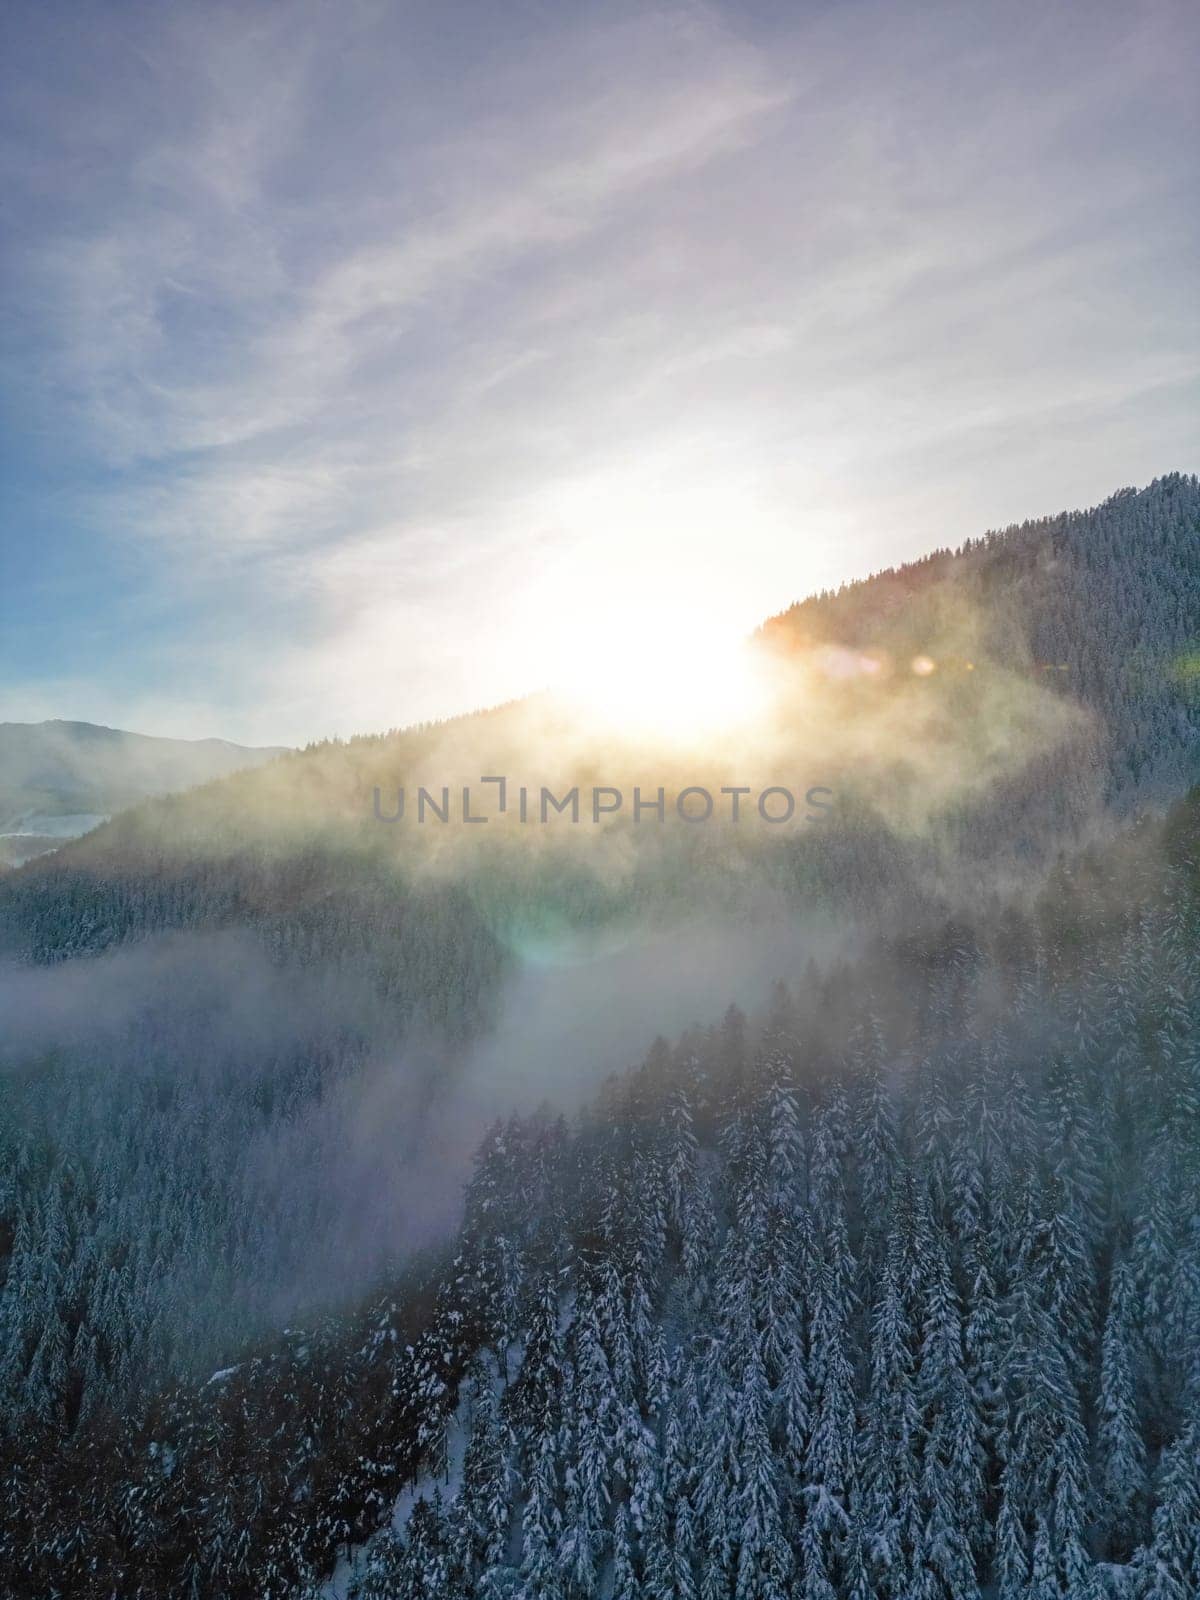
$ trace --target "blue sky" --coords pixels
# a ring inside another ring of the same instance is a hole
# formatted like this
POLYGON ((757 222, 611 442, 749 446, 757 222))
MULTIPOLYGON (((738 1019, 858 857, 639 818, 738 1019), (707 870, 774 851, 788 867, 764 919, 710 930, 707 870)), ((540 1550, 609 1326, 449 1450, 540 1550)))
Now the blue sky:
POLYGON ((656 618, 672 610, 703 639, 742 632, 799 596, 995 525, 1094 500, 1170 469, 1197 469, 1198 10, 1182 0, 1121 4, 549 4, 32 4, 16 0, 0 22, 5 301, 0 459, 0 718, 78 717, 165 734, 283 742, 376 729, 490 703, 552 680, 572 652, 649 649, 656 618))

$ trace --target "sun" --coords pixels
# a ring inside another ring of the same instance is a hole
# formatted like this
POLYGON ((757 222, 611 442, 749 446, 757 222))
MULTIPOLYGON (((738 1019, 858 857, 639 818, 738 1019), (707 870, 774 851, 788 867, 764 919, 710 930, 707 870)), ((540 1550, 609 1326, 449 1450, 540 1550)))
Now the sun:
POLYGON ((560 659, 550 688, 577 716, 600 729, 635 737, 652 737, 675 745, 695 743, 748 725, 766 709, 766 684, 762 665, 746 639, 728 626, 716 625, 711 618, 665 617, 662 612, 638 616, 628 612, 582 623, 571 650, 560 659))

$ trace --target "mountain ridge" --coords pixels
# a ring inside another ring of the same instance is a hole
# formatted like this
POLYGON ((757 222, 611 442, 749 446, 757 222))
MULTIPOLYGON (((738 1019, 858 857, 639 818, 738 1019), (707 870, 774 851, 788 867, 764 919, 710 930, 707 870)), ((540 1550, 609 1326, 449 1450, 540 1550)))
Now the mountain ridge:
POLYGON ((293 747, 283 745, 267 746, 252 746, 218 736, 184 738, 172 735, 159 735, 92 722, 84 719, 62 718, 48 718, 30 722, 15 720, 0 721, 0 734, 9 729, 63 729, 85 737, 97 735, 175 745, 225 748, 241 752, 266 753, 283 753, 293 747))

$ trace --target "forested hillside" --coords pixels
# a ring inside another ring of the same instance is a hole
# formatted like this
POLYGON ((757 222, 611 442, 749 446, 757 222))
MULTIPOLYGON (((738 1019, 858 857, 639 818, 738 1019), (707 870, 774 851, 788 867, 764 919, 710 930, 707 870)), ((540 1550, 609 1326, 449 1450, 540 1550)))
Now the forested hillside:
POLYGON ((739 1014, 655 1048, 570 1127, 547 1110, 498 1122, 482 1141, 454 1254, 426 1260, 364 1316, 324 1322, 200 1386, 149 1399, 122 1418, 101 1405, 72 1432, 49 1414, 9 1430, 3 1450, 12 1516, 1 1545, 14 1594, 314 1596, 346 1543, 336 1590, 379 1600, 439 1596, 912 1596, 1030 1600, 1112 1594, 1185 1600, 1200 1580, 1200 793, 1158 827, 1144 827, 1063 871, 1031 911, 914 929, 826 972, 800 973, 762 1018, 739 1014))
POLYGON ((475 1337, 456 1411, 434 1406, 429 1476, 356 1561, 350 1593, 375 1600, 424 1595, 842 1597, 1080 1597, 1113 1594, 1179 1600, 1200 1590, 1200 942, 1195 800, 1172 821, 1173 868, 1143 878, 1135 902, 1117 911, 1104 870, 1061 880, 1034 918, 985 931, 958 928, 781 995, 758 1029, 733 1012, 720 1030, 657 1050, 567 1139, 533 1122, 496 1128, 481 1149, 449 1292, 475 1337), (455 1468, 443 1485, 445 1440, 460 1431, 455 1468))
POLYGON ((1012 526, 798 605, 765 624, 764 635, 793 652, 822 642, 861 646, 887 638, 903 656, 927 648, 929 633, 957 629, 964 644, 972 636, 981 658, 999 667, 1031 673, 1059 695, 1078 700, 1094 714, 1090 754, 1099 759, 1104 801, 1125 811, 1151 797, 1170 797, 1195 778, 1200 727, 1200 596, 1196 582, 1200 550, 1200 484, 1195 477, 1172 474, 1141 490, 1125 489, 1098 507, 1012 526))

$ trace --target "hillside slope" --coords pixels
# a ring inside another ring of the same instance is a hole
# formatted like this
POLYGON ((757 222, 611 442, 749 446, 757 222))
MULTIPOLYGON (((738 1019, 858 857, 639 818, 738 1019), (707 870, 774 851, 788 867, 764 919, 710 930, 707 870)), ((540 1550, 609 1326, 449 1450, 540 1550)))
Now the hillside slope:
MULTIPOLYGON (((360 1315, 322 1321, 120 1418, 98 1408, 66 1437, 47 1407, 0 1440, 0 1467, 14 1513, 0 1534, 0 1565, 13 1595, 218 1594, 229 1600, 467 1600, 501 1594, 529 1600, 782 1600, 983 1600, 1190 1600, 1200 1586, 1200 1137, 1200 791, 1160 825, 1143 825, 1064 870, 1033 907, 885 941, 824 973, 799 974, 768 1010, 661 1041, 570 1127, 547 1110, 498 1122, 482 1140, 454 1250, 427 1260, 360 1315)), ((44 1325, 32 1307, 19 1333, 35 1394, 54 1377, 44 1325)), ((14 1271, 28 1284, 37 1272, 22 1223, 14 1271)))

